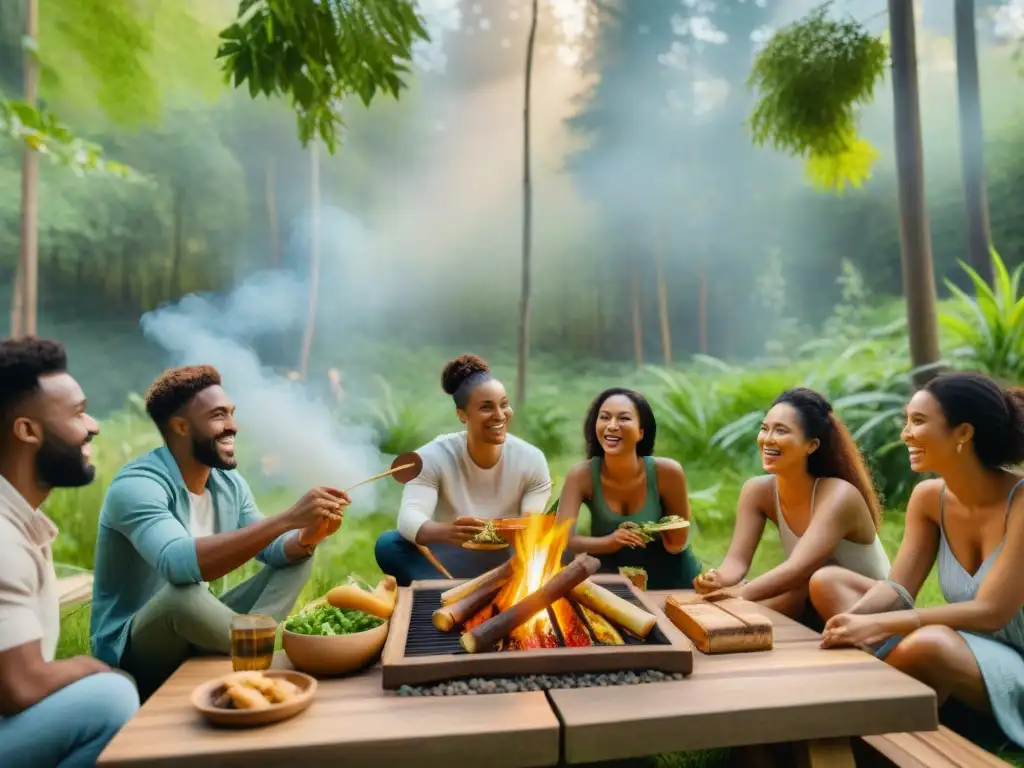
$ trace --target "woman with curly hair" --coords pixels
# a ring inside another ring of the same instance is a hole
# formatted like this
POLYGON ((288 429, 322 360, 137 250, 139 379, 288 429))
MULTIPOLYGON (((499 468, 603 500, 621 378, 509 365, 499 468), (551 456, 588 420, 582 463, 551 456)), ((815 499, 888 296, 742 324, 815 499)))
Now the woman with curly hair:
POLYGON ((671 459, 653 456, 656 433, 656 421, 650 405, 640 393, 625 388, 612 388, 600 393, 589 408, 584 427, 588 459, 571 467, 558 503, 558 520, 575 520, 584 504, 592 514, 590 536, 572 535, 567 547, 570 552, 585 552, 599 558, 602 572, 618 572, 620 568, 641 568, 647 572, 647 586, 651 589, 686 589, 700 570, 700 563, 691 551, 686 533, 676 534, 669 540, 662 534, 649 541, 636 527, 623 526, 627 521, 635 524, 656 523, 663 517, 673 515, 687 521, 690 517, 685 475, 679 463, 671 459))
POLYGON ((380 568, 404 586, 414 580, 435 579, 441 576, 417 546, 429 545, 431 551, 455 578, 471 578, 501 564, 508 556, 508 550, 474 551, 461 546, 482 532, 485 520, 545 511, 552 487, 547 461, 539 449, 507 432, 513 413, 505 388, 481 358, 467 354, 450 361, 443 369, 441 380, 443 391, 453 398, 457 416, 467 429, 456 433, 441 435, 417 450, 424 463, 420 475, 404 487, 396 531, 385 532, 376 542, 375 555, 380 568))
POLYGON ((711 600, 734 597, 757 601, 812 626, 821 626, 808 601, 809 580, 825 564, 835 564, 869 579, 885 579, 891 565, 878 536, 882 515, 870 476, 854 440, 822 394, 802 387, 782 392, 764 418, 757 439, 765 475, 749 479, 741 489, 732 541, 722 565, 695 579, 694 588, 711 600), (786 558, 782 564, 751 580, 743 583, 768 520, 776 526, 786 558))
POLYGON ((907 420, 901 437, 908 447, 911 469, 939 476, 916 485, 907 507, 905 532, 890 575, 883 581, 838 568, 821 569, 811 581, 811 598, 820 614, 828 620, 821 640, 824 647, 854 646, 869 649, 895 667, 934 688, 943 707, 943 719, 984 739, 1003 736, 1024 747, 1024 584, 1020 565, 1024 557, 1024 479, 1018 468, 1024 461, 1024 390, 1006 391, 989 378, 977 373, 951 373, 936 377, 912 397, 907 407, 907 420), (916 609, 915 600, 934 565, 946 604, 916 609))

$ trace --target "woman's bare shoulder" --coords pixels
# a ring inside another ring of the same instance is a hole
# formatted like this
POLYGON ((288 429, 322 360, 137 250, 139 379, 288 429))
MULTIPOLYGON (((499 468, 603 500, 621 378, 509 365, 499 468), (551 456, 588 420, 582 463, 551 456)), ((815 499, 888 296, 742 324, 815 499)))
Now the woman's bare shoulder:
POLYGON ((659 480, 686 477, 682 465, 677 460, 666 457, 653 457, 659 480))
POLYGON ((570 467, 566 474, 565 483, 567 484, 571 482, 583 491, 589 492, 591 485, 591 460, 587 459, 582 461, 577 462, 570 467))
POLYGON ((942 501, 943 491, 945 483, 938 477, 924 480, 916 485, 911 494, 907 507, 907 515, 912 516, 926 518, 937 522, 942 501))

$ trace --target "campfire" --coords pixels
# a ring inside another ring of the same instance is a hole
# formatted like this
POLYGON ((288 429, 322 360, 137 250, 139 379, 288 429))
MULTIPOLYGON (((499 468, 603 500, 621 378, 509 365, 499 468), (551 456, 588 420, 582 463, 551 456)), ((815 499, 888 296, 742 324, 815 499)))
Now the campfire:
POLYGON ((514 534, 512 557, 503 565, 467 582, 419 582, 400 592, 384 657, 385 688, 470 675, 523 674, 657 668, 687 674, 692 668, 691 645, 652 602, 622 576, 596 576, 600 561, 584 554, 563 565, 563 558, 572 522, 557 523, 554 516, 536 514, 525 518, 526 526, 514 534))

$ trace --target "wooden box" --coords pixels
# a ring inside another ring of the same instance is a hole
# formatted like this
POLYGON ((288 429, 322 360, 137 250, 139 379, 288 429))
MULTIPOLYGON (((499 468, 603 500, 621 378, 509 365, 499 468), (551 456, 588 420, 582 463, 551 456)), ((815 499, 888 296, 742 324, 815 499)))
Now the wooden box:
POLYGON ((459 646, 459 632, 441 632, 431 623, 431 614, 440 604, 440 594, 460 581, 416 581, 408 588, 400 588, 382 658, 383 688, 394 689, 404 685, 419 685, 466 677, 498 677, 535 674, 595 673, 635 669, 652 669, 689 675, 692 671, 692 645, 664 614, 653 599, 620 575, 598 574, 589 580, 636 604, 656 617, 656 626, 646 640, 629 637, 623 631, 624 645, 550 648, 468 654, 459 646))
POLYGON ((704 654, 732 653, 770 650, 773 646, 773 631, 771 621, 757 610, 753 605, 743 600, 729 599, 716 602, 706 602, 698 596, 669 596, 665 599, 665 614, 694 644, 704 654))

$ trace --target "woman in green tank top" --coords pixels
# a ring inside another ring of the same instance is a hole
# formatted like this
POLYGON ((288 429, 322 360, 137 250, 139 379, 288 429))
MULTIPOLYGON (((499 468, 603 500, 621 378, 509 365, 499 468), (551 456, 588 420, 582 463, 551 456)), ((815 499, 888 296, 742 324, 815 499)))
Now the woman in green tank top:
POLYGON ((634 529, 620 527, 622 523, 656 523, 663 517, 673 515, 688 521, 690 512, 683 469, 677 461, 652 456, 656 433, 656 422, 650 405, 642 395, 630 389, 612 388, 601 393, 591 404, 584 426, 588 460, 577 464, 568 473, 558 504, 558 520, 576 520, 581 505, 586 505, 591 513, 591 536, 581 536, 574 532, 567 549, 574 553, 586 552, 599 558, 602 572, 617 572, 624 567, 641 568, 647 571, 649 589, 688 589, 702 569, 686 538, 670 549, 658 533, 645 546, 645 538, 634 529))

